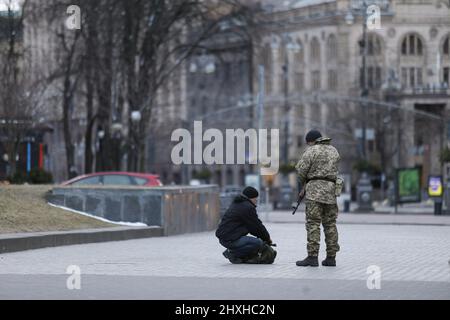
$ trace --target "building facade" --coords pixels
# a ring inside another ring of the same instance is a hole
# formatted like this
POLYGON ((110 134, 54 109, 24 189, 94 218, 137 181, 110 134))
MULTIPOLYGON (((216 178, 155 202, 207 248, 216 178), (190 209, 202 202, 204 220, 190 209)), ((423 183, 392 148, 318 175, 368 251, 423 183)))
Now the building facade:
POLYGON ((289 121, 288 143, 289 147, 288 160, 298 159, 303 147, 304 133, 313 128, 317 128, 332 137, 342 156, 341 172, 349 174, 354 170, 354 164, 366 154, 366 159, 387 174, 392 174, 394 168, 410 166, 421 166, 424 180, 428 174, 441 174, 440 152, 447 144, 448 111, 450 107, 449 70, 450 2, 437 0, 411 1, 397 1, 301 0, 283 2, 266 1, 262 3, 266 27, 259 48, 259 63, 265 64, 268 119, 274 126, 281 128, 289 121), (373 25, 369 13, 366 38, 363 37, 364 12, 367 5, 376 5, 380 12, 379 26, 373 25), (365 74, 361 71, 365 55, 365 74), (363 146, 362 139, 364 130, 366 138, 363 146))

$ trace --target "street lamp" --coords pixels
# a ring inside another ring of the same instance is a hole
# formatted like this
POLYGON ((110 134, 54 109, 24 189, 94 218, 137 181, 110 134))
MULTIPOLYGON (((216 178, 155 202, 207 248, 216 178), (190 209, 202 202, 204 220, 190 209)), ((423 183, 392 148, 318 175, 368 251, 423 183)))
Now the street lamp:
MULTIPOLYGON (((363 160, 367 161, 366 146, 366 117, 367 119, 365 101, 367 99, 369 91, 368 92, 366 77, 366 63, 368 51, 367 36, 367 32, 368 6, 367 2, 363 0, 360 7, 362 11, 363 21, 363 29, 362 40, 358 43, 362 49, 362 58, 361 81, 361 109, 363 114, 361 124, 362 133, 361 142, 361 152, 363 160)), ((359 206, 358 211, 364 212, 373 210, 371 203, 372 199, 372 187, 367 172, 363 171, 357 184, 358 194, 358 202, 359 206)), ((350 8, 345 17, 345 21, 349 26, 354 24, 355 18, 350 8)))
MULTIPOLYGON (((361 94, 362 100, 361 105, 362 113, 363 113, 361 126, 362 128, 361 147, 361 151, 363 160, 367 160, 366 147, 366 119, 367 117, 366 112, 367 112, 364 100, 368 97, 369 91, 367 87, 366 75, 367 63, 366 63, 368 51, 367 24, 368 15, 367 12, 369 6, 366 1, 362 1, 361 6, 363 17, 363 30, 362 39, 359 43, 360 47, 362 50, 362 58, 361 81, 361 94)), ((345 17, 346 24, 350 26, 354 24, 355 18, 350 8, 345 17)))
POLYGON ((131 121, 132 125, 131 132, 132 132, 131 136, 132 140, 132 170, 137 172, 138 153, 137 149, 138 147, 137 135, 136 133, 138 129, 139 128, 137 128, 142 118, 141 112, 139 110, 135 110, 131 112, 131 121))
POLYGON ((105 132, 102 126, 98 126, 97 130, 96 149, 96 161, 95 168, 96 166, 96 171, 101 171, 104 169, 103 166, 103 140, 105 136, 105 132))
MULTIPOLYGON (((283 33, 281 39, 281 45, 285 48, 284 53, 282 70, 284 83, 283 87, 284 91, 284 109, 285 113, 284 124, 284 138, 283 157, 283 161, 286 165, 288 162, 288 146, 289 124, 289 110, 290 112, 289 98, 289 51, 297 53, 301 50, 301 46, 295 41, 286 33, 283 33)), ((274 37, 271 44, 272 49, 279 49, 279 44, 274 37)))
MULTIPOLYGON (((287 166, 289 159, 289 116, 290 109, 289 100, 289 52, 298 53, 302 49, 299 43, 293 40, 290 35, 286 33, 282 33, 281 38, 281 45, 284 49, 283 66, 282 66, 284 85, 284 134, 283 157, 283 163, 287 166)), ((282 174, 282 190, 281 199, 290 199, 290 195, 292 195, 290 188, 287 174, 282 174), (289 195, 287 198, 287 193, 289 195)), ((274 36, 272 39, 271 48, 274 49, 278 49, 279 45, 274 36)), ((291 207, 291 201, 284 201, 285 203, 281 205, 283 206, 291 207)))
MULTIPOLYGON (((216 72, 216 64, 214 56, 210 54, 206 54, 206 51, 202 51, 201 55, 197 55, 191 59, 189 66, 189 72, 193 74, 211 75, 216 72)), ((187 164, 183 164, 181 169, 182 171, 182 179, 184 183, 189 184, 189 172, 187 164)), ((182 120, 186 125, 187 128, 190 128, 191 122, 191 113, 187 112, 187 120, 182 120)), ((226 23, 223 23, 221 28, 226 28, 226 23)), ((204 81, 203 77, 201 81, 204 81)))
POLYGON ((210 74, 215 72, 216 68, 213 56, 202 53, 199 57, 191 62, 189 66, 189 72, 194 73, 201 72, 206 74, 210 74))
MULTIPOLYGON (((383 84, 382 88, 385 93, 385 97, 386 101, 397 105, 397 100, 398 94, 402 87, 400 82, 394 70, 390 69, 387 81, 383 84)), ((398 113, 397 119, 398 123, 397 124, 397 167, 400 167, 401 159, 401 135, 400 124, 401 118, 398 113)), ((397 192, 395 191, 396 185, 395 187, 390 189, 390 199, 394 198, 395 204, 395 213, 397 213, 397 203, 398 205, 397 192)), ((391 107, 389 107, 389 115, 385 118, 384 123, 385 125, 389 124, 392 120, 391 111, 391 107)), ((381 188, 384 195, 384 183, 381 188)))
POLYGON ((137 124, 141 121, 142 115, 141 117, 141 112, 139 111, 132 111, 131 115, 131 119, 133 123, 133 124, 137 124))

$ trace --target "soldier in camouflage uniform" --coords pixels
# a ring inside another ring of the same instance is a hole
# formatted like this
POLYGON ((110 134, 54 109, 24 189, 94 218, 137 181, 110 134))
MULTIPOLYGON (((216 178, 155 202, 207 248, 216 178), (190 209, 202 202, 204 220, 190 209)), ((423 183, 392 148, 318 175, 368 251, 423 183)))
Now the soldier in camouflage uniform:
POLYGON ((307 245, 308 257, 296 263, 297 266, 318 266, 318 257, 320 242, 320 224, 322 223, 324 230, 327 254, 326 260, 322 261, 322 265, 327 266, 336 266, 335 256, 340 248, 338 242, 338 233, 336 225, 336 221, 338 213, 338 209, 336 201, 335 185, 338 172, 338 165, 340 158, 337 149, 330 144, 331 138, 323 137, 318 130, 311 130, 306 136, 306 141, 309 146, 302 156, 296 167, 298 173, 299 181, 303 187, 301 193, 305 192, 306 214, 307 245))

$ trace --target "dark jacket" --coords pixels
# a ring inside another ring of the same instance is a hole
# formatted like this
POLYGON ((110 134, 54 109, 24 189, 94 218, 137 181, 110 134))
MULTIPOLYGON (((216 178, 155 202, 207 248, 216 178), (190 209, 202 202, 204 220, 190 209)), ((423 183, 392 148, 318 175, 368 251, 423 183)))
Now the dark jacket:
POLYGON ((246 197, 242 195, 238 195, 227 210, 222 218, 216 231, 216 236, 222 245, 225 245, 236 240, 245 235, 250 234, 259 238, 265 241, 270 241, 270 236, 267 230, 258 217, 256 210, 256 206, 246 197))

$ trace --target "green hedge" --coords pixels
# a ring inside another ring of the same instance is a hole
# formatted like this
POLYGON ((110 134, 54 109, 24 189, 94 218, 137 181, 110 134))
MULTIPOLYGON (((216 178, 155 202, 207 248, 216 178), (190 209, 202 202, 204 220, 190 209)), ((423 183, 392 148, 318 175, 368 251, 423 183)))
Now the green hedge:
POLYGON ((10 183, 15 184, 22 184, 26 183, 35 184, 46 184, 53 183, 53 177, 51 173, 42 169, 32 169, 28 176, 26 173, 22 172, 17 172, 13 175, 9 177, 7 179, 10 183))

